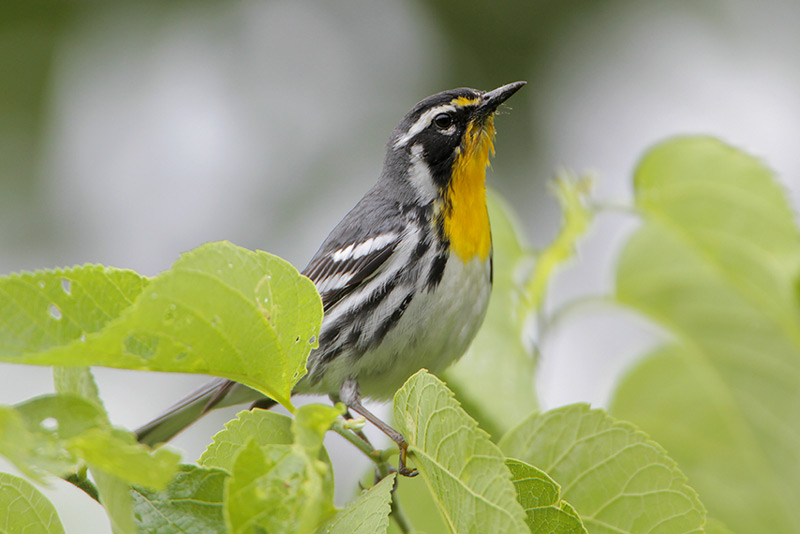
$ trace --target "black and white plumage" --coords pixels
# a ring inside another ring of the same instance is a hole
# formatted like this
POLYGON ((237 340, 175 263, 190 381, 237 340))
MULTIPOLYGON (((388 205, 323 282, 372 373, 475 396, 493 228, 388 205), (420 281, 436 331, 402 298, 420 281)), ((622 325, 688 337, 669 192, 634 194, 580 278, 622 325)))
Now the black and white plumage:
MULTIPOLYGON (((359 395, 388 400, 410 375, 422 368, 440 372, 466 351, 485 315, 491 288, 491 248, 486 247, 489 229, 484 196, 484 173, 494 131, 492 117, 497 107, 525 83, 517 82, 488 93, 464 88, 443 92, 421 101, 404 118, 390 137, 382 174, 377 183, 335 227, 302 272, 314 282, 322 298, 324 313, 318 348, 309 355, 308 372, 295 387, 294 393, 323 393, 338 398, 391 434, 392 430, 361 408, 359 395)), ((160 417, 138 431, 139 439, 148 443, 164 442, 211 408, 256 400, 256 391, 218 378, 178 403, 160 417)), ((402 438, 394 432, 393 439, 401 443, 402 438)))

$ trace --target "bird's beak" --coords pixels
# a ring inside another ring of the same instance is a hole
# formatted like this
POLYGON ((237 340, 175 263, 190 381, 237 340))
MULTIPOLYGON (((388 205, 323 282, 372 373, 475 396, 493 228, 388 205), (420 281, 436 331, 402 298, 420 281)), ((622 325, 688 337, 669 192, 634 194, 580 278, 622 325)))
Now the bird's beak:
POLYGON ((480 115, 487 116, 495 112, 499 106, 528 82, 523 81, 519 81, 508 84, 487 92, 482 95, 482 101, 477 110, 480 115))

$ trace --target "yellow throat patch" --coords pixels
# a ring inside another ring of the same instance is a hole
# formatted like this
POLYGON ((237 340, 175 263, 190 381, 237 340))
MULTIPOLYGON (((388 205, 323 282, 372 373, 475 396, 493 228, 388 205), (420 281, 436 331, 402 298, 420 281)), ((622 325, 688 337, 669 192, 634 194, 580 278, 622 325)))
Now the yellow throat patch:
POLYGON ((492 115, 484 120, 482 125, 473 123, 469 126, 453 165, 452 175, 448 190, 445 193, 445 202, 443 213, 444 232, 450 241, 451 249, 465 262, 477 256, 483 260, 488 259, 491 248, 491 233, 486 201, 485 171, 489 163, 489 157, 494 154, 493 142, 495 131, 492 115))

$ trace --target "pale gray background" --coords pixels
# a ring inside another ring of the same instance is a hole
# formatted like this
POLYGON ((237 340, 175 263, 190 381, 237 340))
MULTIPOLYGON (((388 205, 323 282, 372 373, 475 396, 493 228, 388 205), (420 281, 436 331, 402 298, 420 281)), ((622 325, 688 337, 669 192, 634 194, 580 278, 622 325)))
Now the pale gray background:
MULTIPOLYGON (((1 7, 0 78, 0 205, 0 273, 96 261, 153 275, 168 267, 180 253, 208 241, 223 239, 276 253, 302 267, 331 228, 378 177, 387 136, 404 113, 425 95, 463 84, 489 89, 521 78, 531 83, 509 102, 512 111, 498 118, 497 158, 488 180, 516 206, 532 244, 543 247, 558 226, 558 208, 543 186, 559 166, 596 172, 597 197, 615 203, 631 199, 630 172, 645 148, 666 136, 684 133, 711 133, 764 159, 775 170, 797 205, 800 198, 800 75, 799 5, 791 0, 666 2, 571 2, 495 3, 498 10, 541 8, 529 33, 516 28, 513 42, 501 26, 493 35, 459 35, 441 2, 332 2, 298 0, 269 2, 183 3, 149 7, 125 3, 104 7, 31 8, 1 7), (496 63, 472 55, 490 43, 498 51, 496 63), (523 62, 514 56, 515 42, 535 42, 523 62)), ((537 386, 545 408, 580 400, 604 404, 620 371, 660 335, 654 327, 621 311, 598 305, 570 314, 542 339, 543 358, 537 386)), ((578 296, 607 294, 613 286, 613 259, 636 221, 625 214, 601 215, 581 246, 579 259, 558 275, 547 305, 551 311, 578 296)), ((205 377, 149 374, 97 369, 101 390, 114 423, 134 428, 203 381, 205 377)), ((69 533, 107 532, 101 509, 77 491, 56 483, 58 510, 69 533)), ((12 403, 52 390, 49 369, 1 365, 0 402, 12 403)), ((350 496, 367 463, 336 436, 330 438, 341 503, 350 496)), ((174 442, 193 461, 232 412, 211 415, 174 442)))

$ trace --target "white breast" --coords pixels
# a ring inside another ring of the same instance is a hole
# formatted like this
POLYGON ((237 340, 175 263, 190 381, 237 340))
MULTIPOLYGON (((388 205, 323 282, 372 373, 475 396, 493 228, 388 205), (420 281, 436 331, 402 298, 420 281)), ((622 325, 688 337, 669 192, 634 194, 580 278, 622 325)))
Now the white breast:
MULTIPOLYGON (((357 378, 363 396, 380 399, 389 399, 406 379, 421 368, 426 368, 435 373, 441 372, 465 352, 481 325, 487 308, 491 289, 490 276, 490 259, 482 260, 477 257, 465 264, 456 255, 450 255, 441 280, 433 291, 423 290, 417 293, 398 322, 386 335, 381 343, 362 354, 343 353, 328 365, 322 379, 311 387, 298 386, 298 392, 337 393, 341 382, 350 377, 357 378)), ((375 313, 376 317, 385 316, 387 311, 395 308, 406 294, 402 291, 396 291, 384 300, 382 313, 375 313)))

